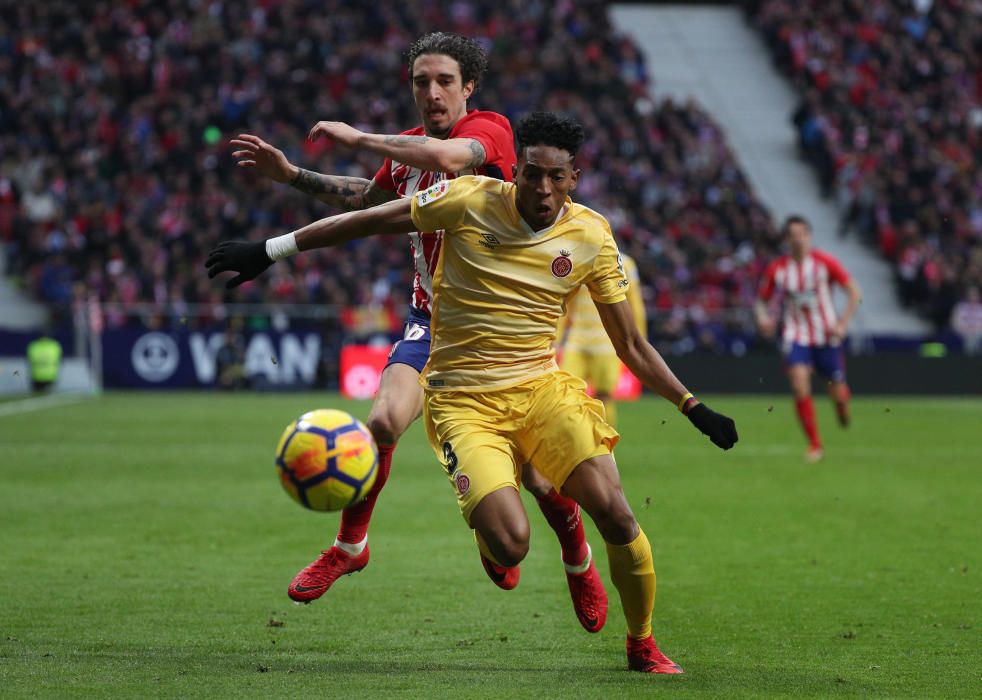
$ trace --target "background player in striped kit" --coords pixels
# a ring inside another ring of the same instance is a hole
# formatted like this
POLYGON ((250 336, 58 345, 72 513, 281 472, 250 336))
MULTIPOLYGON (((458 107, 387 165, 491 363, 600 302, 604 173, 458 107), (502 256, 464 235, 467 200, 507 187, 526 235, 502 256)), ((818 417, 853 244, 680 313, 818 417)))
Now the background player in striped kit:
POLYGON ((804 458, 809 462, 819 461, 824 454, 811 394, 811 375, 815 369, 828 380, 828 391, 835 404, 840 426, 848 426, 850 392, 846 379, 842 342, 861 299, 860 288, 837 259, 828 253, 813 249, 810 224, 802 216, 788 217, 782 228, 790 253, 774 261, 766 270, 756 305, 757 320, 762 334, 769 337, 775 334, 777 320, 769 313, 768 304, 777 291, 783 297, 782 348, 798 417, 810 444, 804 458), (834 284, 844 288, 848 296, 847 306, 841 317, 836 313, 832 292, 834 284))

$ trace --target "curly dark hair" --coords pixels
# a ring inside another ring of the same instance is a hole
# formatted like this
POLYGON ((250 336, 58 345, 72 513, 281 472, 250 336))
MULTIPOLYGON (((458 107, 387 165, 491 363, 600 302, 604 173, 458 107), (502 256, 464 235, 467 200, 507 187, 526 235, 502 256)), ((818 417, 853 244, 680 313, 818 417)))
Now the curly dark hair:
POLYGON ((460 68, 463 85, 473 80, 476 89, 487 67, 487 56, 482 48, 475 40, 457 34, 445 32, 432 32, 422 36, 413 43, 408 52, 409 70, 411 76, 415 60, 421 55, 428 54, 446 55, 458 62, 460 68))
POLYGON ((533 112, 522 118, 519 123, 516 130, 519 155, 527 147, 539 145, 551 146, 560 149, 565 150, 575 157, 585 138, 584 130, 580 124, 571 118, 548 112, 533 112))

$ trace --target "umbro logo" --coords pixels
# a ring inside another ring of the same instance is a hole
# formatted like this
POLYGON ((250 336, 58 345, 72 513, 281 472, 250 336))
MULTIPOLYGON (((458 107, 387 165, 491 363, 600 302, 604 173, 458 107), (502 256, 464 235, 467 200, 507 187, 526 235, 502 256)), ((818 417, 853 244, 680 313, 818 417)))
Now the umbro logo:
POLYGON ((480 245, 489 249, 493 249, 500 245, 500 241, 493 234, 485 233, 482 236, 483 240, 479 241, 480 245))

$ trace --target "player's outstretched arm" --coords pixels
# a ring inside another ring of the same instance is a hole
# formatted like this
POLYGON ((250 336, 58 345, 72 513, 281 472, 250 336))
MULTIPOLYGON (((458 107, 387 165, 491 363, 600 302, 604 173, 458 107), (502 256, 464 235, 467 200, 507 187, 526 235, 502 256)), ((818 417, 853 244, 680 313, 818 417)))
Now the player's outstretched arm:
POLYGON ((420 135, 395 135, 373 134, 363 132, 343 122, 321 121, 312 128, 308 137, 312 141, 325 137, 350 148, 367 150, 407 165, 429 171, 452 173, 479 167, 484 164, 487 156, 484 146, 477 139, 465 138, 438 139, 420 135))
POLYGON ((327 175, 300 168, 296 177, 288 183, 291 187, 345 211, 354 211, 370 208, 397 199, 398 195, 394 192, 378 186, 375 181, 356 177, 327 175))
POLYGON ((241 241, 226 241, 221 243, 210 252, 205 263, 210 279, 224 272, 235 272, 239 274, 227 282, 226 288, 234 288, 247 281, 254 279, 276 261, 302 251, 338 245, 359 238, 387 234, 406 233, 416 230, 411 218, 411 198, 405 198, 361 211, 354 211, 322 219, 291 233, 259 242, 241 241))
POLYGON ((734 421, 727 416, 717 413, 694 397, 677 378, 660 355, 641 334, 634 319, 630 303, 626 300, 612 304, 596 303, 603 324, 614 346, 618 356, 643 384, 656 393, 674 403, 691 422, 716 445, 725 450, 730 448, 739 440, 734 421))
POLYGON ((412 198, 399 198, 384 204, 364 210, 350 212, 318 220, 294 232, 269 241, 282 241, 285 247, 272 246, 274 252, 280 253, 275 259, 286 257, 295 252, 334 246, 359 238, 389 234, 409 233, 417 230, 411 218, 411 208, 412 198), (291 236, 295 239, 297 251, 293 251, 288 245, 291 236))
POLYGON ((232 154, 237 160, 237 167, 253 170, 263 176, 280 183, 289 185, 295 189, 318 199, 332 206, 348 211, 363 209, 396 199, 397 195, 381 188, 372 180, 362 178, 321 174, 298 167, 290 162, 282 151, 257 136, 249 134, 240 134, 231 144, 236 149, 232 154))

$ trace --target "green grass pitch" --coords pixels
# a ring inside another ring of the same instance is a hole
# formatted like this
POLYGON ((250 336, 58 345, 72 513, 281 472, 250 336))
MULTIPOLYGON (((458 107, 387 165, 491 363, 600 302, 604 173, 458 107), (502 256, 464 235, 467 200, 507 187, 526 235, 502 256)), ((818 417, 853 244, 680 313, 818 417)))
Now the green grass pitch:
POLYGON ((582 632, 571 609, 554 536, 529 498, 533 544, 516 591, 498 591, 485 576, 445 478, 417 422, 401 443, 371 531, 372 562, 364 572, 341 580, 326 597, 307 607, 291 604, 285 590, 294 573, 332 542, 338 517, 304 511, 277 484, 271 453, 283 426, 304 410, 324 406, 346 408, 364 419, 369 406, 322 394, 109 394, 103 398, 0 418, 0 696, 42 696, 592 698, 648 695, 723 697, 788 695, 977 696, 982 692, 982 400, 858 397, 851 430, 840 431, 825 400, 818 413, 828 452, 824 463, 807 467, 789 397, 713 397, 710 404, 736 418, 742 441, 729 453, 718 452, 667 403, 650 399, 620 406, 622 441, 616 453, 628 496, 655 549, 658 588, 654 627, 663 650, 687 670, 682 678, 645 677, 625 671, 624 622, 596 530, 587 530, 612 601, 607 627, 597 636, 582 632))

